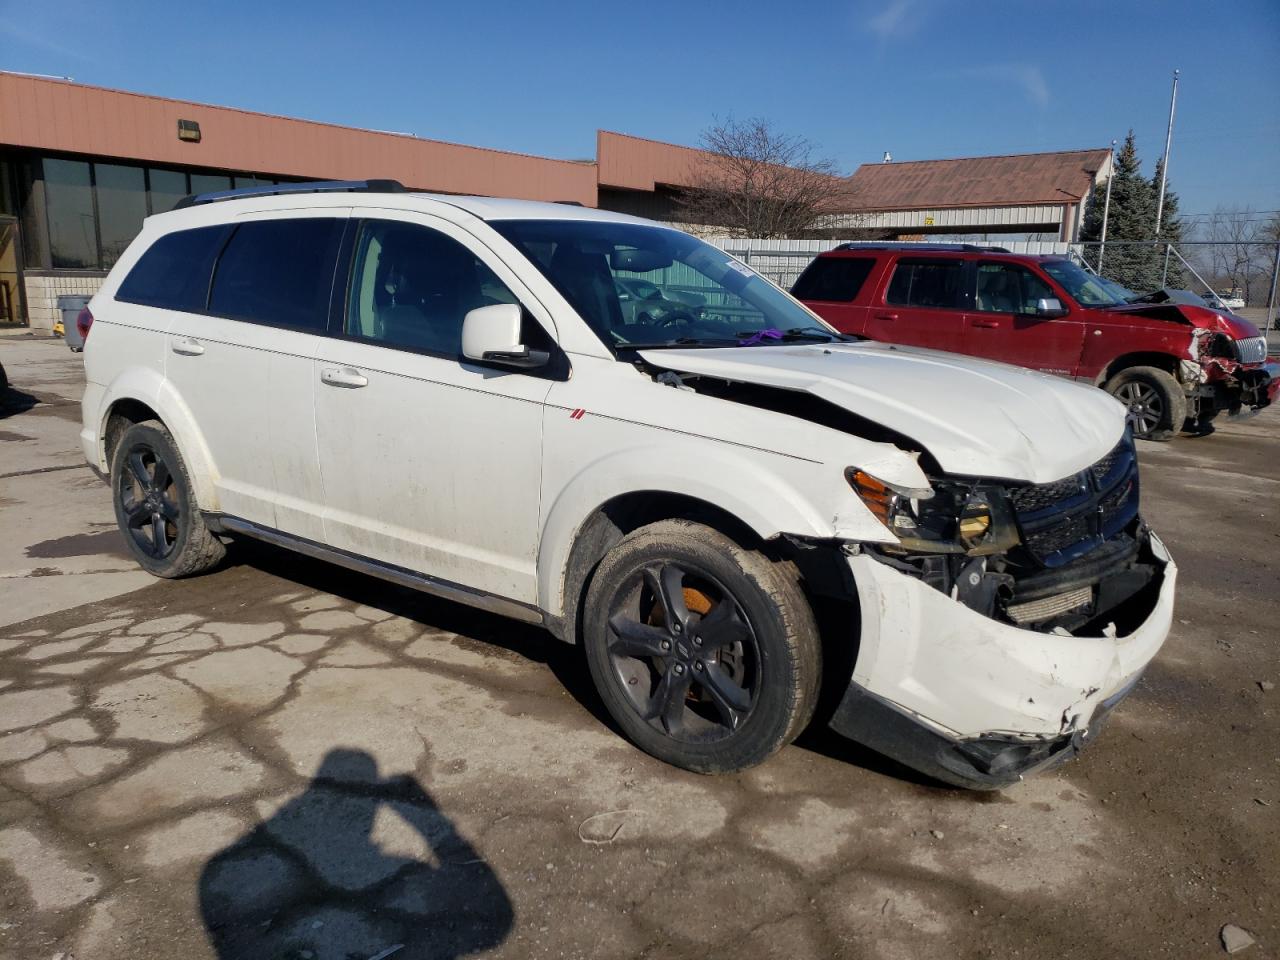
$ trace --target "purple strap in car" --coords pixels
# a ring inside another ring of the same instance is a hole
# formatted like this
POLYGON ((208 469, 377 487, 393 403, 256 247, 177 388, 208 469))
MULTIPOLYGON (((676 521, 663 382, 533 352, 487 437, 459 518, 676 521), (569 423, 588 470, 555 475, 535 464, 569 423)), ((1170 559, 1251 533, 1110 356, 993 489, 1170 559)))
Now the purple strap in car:
POLYGON ((766 328, 745 339, 739 340, 739 346, 746 346, 755 345, 761 343, 767 339, 780 340, 785 336, 784 332, 775 328, 766 328))

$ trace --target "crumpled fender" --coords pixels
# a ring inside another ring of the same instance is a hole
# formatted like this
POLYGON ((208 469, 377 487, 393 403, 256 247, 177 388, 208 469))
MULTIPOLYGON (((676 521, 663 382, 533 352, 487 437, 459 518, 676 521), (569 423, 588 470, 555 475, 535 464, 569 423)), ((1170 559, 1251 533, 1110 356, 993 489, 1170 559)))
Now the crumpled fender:
MULTIPOLYGON (((764 541, 785 534, 816 538, 834 538, 893 543, 894 538, 853 493, 840 469, 771 453, 711 442, 701 438, 665 435, 660 439, 608 452, 590 463, 580 464, 562 488, 549 481, 543 489, 559 491, 552 501, 543 503, 543 521, 537 561, 539 606, 553 615, 564 615, 564 577, 574 542, 587 520, 609 501, 641 490, 681 495, 707 502, 734 516, 764 541)), ((555 458, 548 455, 545 469, 555 471, 555 458)))

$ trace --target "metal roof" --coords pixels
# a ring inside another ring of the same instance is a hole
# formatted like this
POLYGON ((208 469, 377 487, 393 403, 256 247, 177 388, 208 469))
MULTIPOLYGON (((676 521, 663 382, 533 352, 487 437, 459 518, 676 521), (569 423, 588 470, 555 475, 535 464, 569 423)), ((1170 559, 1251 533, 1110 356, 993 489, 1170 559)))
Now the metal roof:
POLYGON ((875 211, 974 206, 1002 206, 1076 202, 1089 191, 1099 170, 1107 165, 1110 150, 1102 149, 924 161, 894 162, 862 165, 850 179, 853 197, 853 209, 875 211))

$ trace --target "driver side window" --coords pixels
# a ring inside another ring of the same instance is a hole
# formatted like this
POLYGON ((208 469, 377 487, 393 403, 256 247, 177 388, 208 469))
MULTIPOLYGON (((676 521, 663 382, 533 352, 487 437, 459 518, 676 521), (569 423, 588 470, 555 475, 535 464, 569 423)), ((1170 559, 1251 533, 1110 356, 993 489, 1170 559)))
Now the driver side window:
POLYGON ((975 306, 977 311, 1026 315, 1035 315, 1037 300, 1058 297, 1051 287, 1025 267, 1006 263, 980 263, 978 267, 975 306))
POLYGON ((517 298, 493 271, 458 241, 427 227, 403 222, 369 220, 361 223, 353 257, 345 331, 348 335, 386 345, 450 357, 461 357, 461 329, 466 313, 478 307, 502 303, 517 303, 517 298))

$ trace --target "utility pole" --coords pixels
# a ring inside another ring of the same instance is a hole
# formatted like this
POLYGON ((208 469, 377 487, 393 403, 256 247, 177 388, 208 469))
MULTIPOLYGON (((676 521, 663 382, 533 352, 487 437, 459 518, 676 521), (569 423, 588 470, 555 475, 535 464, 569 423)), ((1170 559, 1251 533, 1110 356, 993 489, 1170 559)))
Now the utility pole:
POLYGON ((1173 81, 1170 111, 1164 155, 1162 166, 1160 188, 1156 219, 1155 231, 1158 238, 1161 228, 1172 136, 1174 121, 1179 75, 1179 70, 1175 69, 1173 76, 1173 81))
POLYGON ((1100 243, 1097 272, 1101 276, 1105 250, 1112 183, 1114 178, 1114 170, 1115 148, 1117 142, 1114 138, 1111 142, 1111 150, 1108 168, 1108 176, 1104 204, 1103 221, 1100 234, 1100 243))

